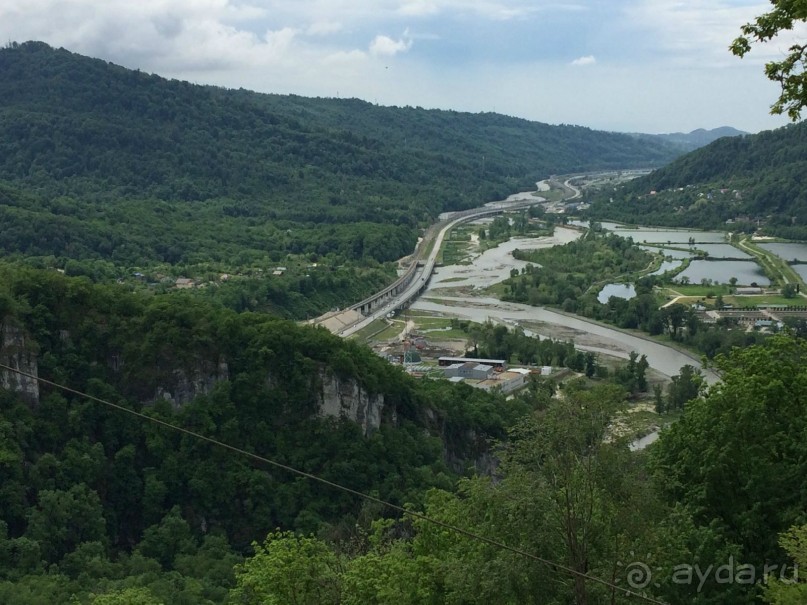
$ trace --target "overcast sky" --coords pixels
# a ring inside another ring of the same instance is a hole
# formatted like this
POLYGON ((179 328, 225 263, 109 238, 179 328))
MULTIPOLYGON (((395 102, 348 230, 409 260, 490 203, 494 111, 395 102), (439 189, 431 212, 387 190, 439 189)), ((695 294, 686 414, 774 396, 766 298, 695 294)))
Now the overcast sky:
POLYGON ((597 0, 588 2, 525 0, 4 0, 0 1, 0 41, 41 40, 58 47, 173 78, 258 91, 325 97, 357 97, 384 105, 406 105, 476 112, 492 111, 553 124, 566 123, 613 131, 660 133, 729 126, 752 132, 782 126, 787 120, 768 115, 779 90, 763 76, 763 62, 788 48, 787 39, 754 51, 741 61, 726 49, 743 24, 771 7, 767 2, 740 0, 597 0))

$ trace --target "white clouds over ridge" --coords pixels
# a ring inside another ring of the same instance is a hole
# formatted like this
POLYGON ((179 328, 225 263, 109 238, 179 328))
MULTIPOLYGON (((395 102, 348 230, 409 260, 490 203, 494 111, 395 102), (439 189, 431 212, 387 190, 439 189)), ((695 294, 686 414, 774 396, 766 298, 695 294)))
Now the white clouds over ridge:
POLYGON ((726 50, 742 24, 771 8, 764 0, 750 6, 747 0, 594 0, 589 2, 525 0, 169 0, 1 0, 0 5, 0 36, 5 41, 34 39, 130 67, 197 82, 275 92, 320 96, 357 96, 370 101, 509 113, 537 120, 613 128, 622 121, 626 131, 641 111, 624 112, 619 103, 607 106, 598 101, 632 94, 631 104, 648 103, 647 116, 658 113, 656 131, 718 126, 722 123, 697 123, 697 103, 704 103, 703 119, 713 119, 705 104, 721 102, 725 123, 753 131, 771 123, 766 110, 774 98, 757 62, 767 55, 755 52, 741 62, 726 50), (726 105, 726 87, 733 87, 745 101, 736 107, 726 105), (762 101, 752 106, 745 88, 750 83, 760 86, 762 101), (672 108, 678 97, 687 112, 676 116, 672 108), (620 71, 618 77, 600 77, 606 66, 620 71), (543 96, 541 85, 553 89, 553 97, 543 96), (711 90, 708 83, 720 81, 722 90, 711 90), (708 78, 710 69, 723 70, 718 77, 708 78), (666 103, 667 107, 650 106, 650 101, 666 103), (696 90, 689 82, 703 83, 696 90), (684 96, 698 96, 690 103, 684 96))

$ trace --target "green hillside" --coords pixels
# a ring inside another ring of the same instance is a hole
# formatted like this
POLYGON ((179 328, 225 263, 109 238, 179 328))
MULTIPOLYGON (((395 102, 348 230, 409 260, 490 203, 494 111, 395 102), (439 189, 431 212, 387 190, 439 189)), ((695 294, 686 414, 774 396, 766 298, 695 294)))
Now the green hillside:
MULTIPOLYGON (((501 396, 442 381, 416 381, 368 349, 319 329, 306 328, 262 314, 237 313, 184 296, 157 297, 125 292, 119 285, 101 286, 54 272, 0 265, 0 363, 152 416, 399 504, 419 502, 429 487, 451 489, 458 476, 488 449, 487 438, 504 436, 505 427, 527 410, 501 396), (324 413, 336 397, 358 409, 339 418, 324 413)), ((177 554, 190 554, 202 540, 227 562, 221 573, 231 577, 235 554, 276 527, 349 533, 358 519, 386 514, 382 509, 370 510, 359 499, 256 463, 248 458, 114 410, 76 394, 33 383, 4 368, 0 373, 0 603, 68 602, 40 596, 25 600, 23 587, 12 590, 19 600, 8 598, 3 585, 28 573, 39 574, 56 562, 63 573, 122 577, 108 565, 136 566, 121 574, 160 573, 160 562, 177 554), (86 557, 103 559, 103 568, 94 568, 86 557)), ((204 586, 220 583, 222 578, 189 566, 183 574, 199 578, 204 586)), ((53 580, 68 590, 70 581, 61 576, 53 580)), ((209 602, 196 597, 174 602, 209 602)), ((177 573, 177 591, 184 581, 177 573)))
POLYGON ((380 212, 377 221, 397 219, 395 202, 430 213, 476 205, 550 174, 593 168, 659 164, 673 157, 663 146, 636 143, 631 137, 570 126, 553 126, 492 114, 473 115, 447 111, 379 107, 358 100, 310 99, 197 86, 128 70, 34 42, 0 51, 3 153, 0 177, 46 194, 77 195, 103 200, 150 196, 168 200, 202 200, 225 197, 257 201, 276 210, 277 218, 318 222, 355 222, 366 218, 365 211, 380 212))
POLYGON ((644 177, 628 183, 615 192, 605 192, 591 209, 592 216, 624 221, 687 227, 719 227, 729 222, 735 230, 739 228, 756 229, 759 224, 766 233, 797 239, 807 239, 807 124, 802 123, 753 135, 720 139, 705 147, 685 155, 644 177))
MULTIPOLYGON (((341 272, 355 287, 319 301, 308 311, 316 312, 361 296, 393 275, 391 267, 366 277, 344 274, 347 265, 369 270, 412 252, 419 230, 443 211, 472 207, 530 186, 550 174, 611 167, 660 165, 676 155, 667 145, 571 126, 552 126, 499 115, 382 107, 353 99, 311 99, 192 85, 134 71, 32 42, 0 49, 0 182, 4 182, 2 212, 15 232, 1 241, 2 251, 61 268, 74 260, 72 271, 96 278, 116 272, 124 278, 144 269, 192 277, 286 266, 296 279, 311 273, 306 265, 315 262, 341 272)), ((300 316, 286 301, 274 300, 267 308, 300 316)), ((300 293, 336 290, 328 283, 300 293)))

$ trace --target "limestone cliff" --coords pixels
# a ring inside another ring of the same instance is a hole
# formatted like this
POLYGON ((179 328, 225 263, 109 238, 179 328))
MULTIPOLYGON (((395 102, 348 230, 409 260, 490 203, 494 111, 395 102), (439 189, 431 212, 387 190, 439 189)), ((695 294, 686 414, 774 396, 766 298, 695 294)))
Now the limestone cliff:
POLYGON ((168 401, 175 407, 179 407, 189 402, 199 395, 208 394, 219 381, 229 380, 229 368, 225 358, 220 358, 217 363, 209 361, 201 361, 191 369, 174 369, 171 373, 170 379, 157 386, 154 399, 163 399, 168 401))
POLYGON ((4 320, 0 325, 0 363, 21 371, 34 377, 27 376, 8 370, 0 369, 0 386, 18 393, 31 404, 35 405, 39 403, 39 384, 35 378, 38 374, 37 353, 38 347, 23 330, 14 325, 8 320, 4 320))
POLYGON ((324 369, 319 372, 319 388, 318 393, 319 415, 325 417, 346 418, 359 424, 365 436, 369 435, 378 430, 386 416, 393 425, 397 420, 394 410, 385 410, 385 397, 381 394, 370 394, 354 379, 343 379, 324 369))

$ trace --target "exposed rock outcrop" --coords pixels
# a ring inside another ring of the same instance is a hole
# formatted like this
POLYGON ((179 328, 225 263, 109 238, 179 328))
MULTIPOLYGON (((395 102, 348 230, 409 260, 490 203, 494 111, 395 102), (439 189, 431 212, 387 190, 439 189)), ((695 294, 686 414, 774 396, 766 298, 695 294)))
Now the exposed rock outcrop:
MULTIPOLYGON (((319 375, 320 386, 319 393, 319 414, 325 417, 346 418, 359 424, 362 428, 363 433, 366 437, 379 429, 385 414, 385 400, 382 394, 370 394, 354 379, 343 379, 323 369, 319 375)), ((397 420, 393 410, 389 419, 393 424, 397 420)))
POLYGON ((38 375, 37 353, 38 347, 24 331, 7 321, 0 322, 0 363, 20 371, 27 375, 20 374, 10 370, 0 369, 0 387, 16 392, 31 404, 36 406, 39 402, 39 382, 35 379, 38 375))
POLYGON ((157 387, 154 399, 163 399, 168 401, 175 407, 179 407, 193 400, 196 396, 208 394, 219 381, 229 380, 229 368, 225 359, 220 358, 218 362, 202 361, 192 369, 173 369, 171 381, 167 384, 162 384, 157 387))

